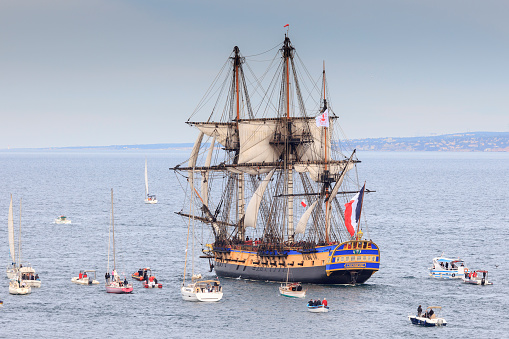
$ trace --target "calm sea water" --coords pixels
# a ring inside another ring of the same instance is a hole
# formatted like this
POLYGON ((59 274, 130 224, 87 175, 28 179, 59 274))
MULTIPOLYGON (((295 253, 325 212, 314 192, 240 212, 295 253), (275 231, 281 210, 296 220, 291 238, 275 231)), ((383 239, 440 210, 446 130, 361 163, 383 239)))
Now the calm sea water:
MULTIPOLYGON (((225 296, 219 303, 189 303, 181 300, 180 287, 183 270, 187 224, 174 213, 182 208, 183 193, 176 176, 167 169, 186 159, 187 153, 174 151, 142 152, 129 151, 109 152, 22 152, 2 151, 0 155, 0 225, 0 267, 5 267, 10 261, 7 237, 7 220, 9 193, 13 194, 16 226, 19 221, 19 199, 22 198, 22 258, 31 263, 41 277, 42 287, 26 297, 8 295, 8 281, 2 268, 0 272, 0 298, 5 304, 0 310, 0 338, 8 335, 44 338, 80 336, 129 338, 136 337, 274 337, 283 338, 376 336, 381 337, 468 337, 472 335, 497 338, 507 337, 509 332, 507 317, 509 300, 507 243, 509 239, 509 153, 360 153, 360 177, 374 193, 367 196, 364 205, 370 236, 381 248, 381 269, 364 285, 352 287, 308 285, 308 298, 327 298, 330 306, 329 314, 311 314, 305 310, 306 301, 279 297, 276 284, 222 278, 225 296), (102 283, 107 267, 111 187, 114 191, 117 262, 120 271, 130 274, 141 267, 151 266, 164 287, 160 290, 145 290, 135 281, 133 295, 107 295, 102 283), (463 258, 471 269, 488 269, 494 286, 470 286, 457 281, 439 281, 427 277, 431 259, 443 252, 448 256, 463 258), (409 324, 407 315, 415 313, 418 304, 443 306, 443 314, 449 325, 445 328, 423 328, 409 324), (81 269, 95 269, 102 284, 90 287, 72 284, 70 280, 81 269), (144 159, 148 158, 150 191, 160 200, 157 205, 144 205, 144 159), (62 213, 72 219, 72 225, 57 225, 52 222, 62 213)), ((196 270, 210 276, 207 262, 196 259, 196 270)))

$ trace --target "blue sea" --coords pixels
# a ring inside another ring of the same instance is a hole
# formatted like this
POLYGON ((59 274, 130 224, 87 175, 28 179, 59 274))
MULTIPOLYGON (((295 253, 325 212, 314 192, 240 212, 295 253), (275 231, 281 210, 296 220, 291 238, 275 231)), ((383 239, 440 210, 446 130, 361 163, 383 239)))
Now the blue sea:
MULTIPOLYGON (((187 222, 173 212, 182 210, 184 194, 181 186, 186 184, 168 169, 186 160, 188 152, 176 150, 158 151, 37 151, 5 150, 0 152, 0 225, 0 268, 10 263, 7 233, 7 218, 10 193, 13 197, 16 229, 19 224, 19 210, 21 197, 22 261, 31 262, 42 280, 42 286, 26 296, 13 296, 8 294, 8 280, 2 268, 0 272, 0 299, 5 303, 0 310, 0 337, 61 338, 79 337, 152 338, 319 338, 375 337, 384 338, 447 338, 470 337, 507 338, 509 331, 508 243, 509 239, 509 153, 359 152, 359 177, 372 192, 365 197, 364 208, 369 237, 381 247, 381 268, 366 284, 358 286, 331 286, 309 285, 306 300, 280 297, 275 283, 222 279, 224 298, 218 303, 185 303, 180 296, 186 246, 187 222), (134 293, 130 295, 107 295, 103 283, 108 264, 108 233, 111 209, 110 191, 113 187, 117 269, 129 275, 140 268, 150 266, 162 285, 162 289, 143 289, 140 282, 134 281, 134 293), (434 280, 427 275, 432 259, 444 252, 445 256, 462 258, 470 269, 487 269, 493 286, 471 286, 458 281, 434 280), (410 324, 407 316, 415 313, 418 306, 441 305, 449 326, 443 328, 424 328, 410 324), (101 285, 81 286, 71 283, 71 278, 78 275, 80 269, 96 269, 101 285), (330 312, 326 314, 313 314, 306 311, 307 299, 328 299, 330 312), (144 204, 144 175, 145 157, 148 161, 150 192, 157 195, 159 203, 155 205, 144 204), (71 225, 57 225, 53 220, 63 214, 73 221, 71 225)), ((195 253, 195 271, 212 278, 207 262, 195 253)), ((206 232, 195 237, 196 244, 210 241, 206 232)))

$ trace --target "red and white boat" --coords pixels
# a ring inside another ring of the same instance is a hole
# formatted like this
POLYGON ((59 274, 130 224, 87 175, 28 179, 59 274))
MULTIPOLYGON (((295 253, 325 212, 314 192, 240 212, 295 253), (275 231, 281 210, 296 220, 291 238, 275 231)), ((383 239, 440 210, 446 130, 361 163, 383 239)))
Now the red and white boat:
MULTIPOLYGON (((107 275, 105 287, 107 293, 124 294, 133 292, 133 286, 128 282, 125 276, 123 281, 118 274, 116 268, 115 243, 114 217, 113 210, 113 189, 111 189, 111 231, 112 237, 110 238, 112 246, 113 258, 113 270, 111 276, 107 275)), ((108 248, 108 271, 109 273, 110 250, 110 245, 108 248)))

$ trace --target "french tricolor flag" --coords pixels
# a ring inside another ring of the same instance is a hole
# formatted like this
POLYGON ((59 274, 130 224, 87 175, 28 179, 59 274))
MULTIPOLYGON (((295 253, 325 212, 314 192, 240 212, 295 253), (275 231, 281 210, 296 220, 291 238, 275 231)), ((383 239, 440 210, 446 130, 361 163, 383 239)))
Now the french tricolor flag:
POLYGON ((345 226, 352 237, 355 233, 354 226, 356 226, 360 219, 362 204, 365 187, 365 183, 362 188, 352 199, 352 200, 345 204, 345 226))

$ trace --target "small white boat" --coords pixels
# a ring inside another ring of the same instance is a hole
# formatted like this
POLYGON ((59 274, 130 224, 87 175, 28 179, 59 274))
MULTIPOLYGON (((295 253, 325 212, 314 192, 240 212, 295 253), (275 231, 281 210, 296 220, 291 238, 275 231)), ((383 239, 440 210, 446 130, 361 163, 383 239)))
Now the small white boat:
POLYGON ((433 259, 433 265, 430 269, 429 275, 434 278, 453 279, 461 279, 468 270, 463 261, 459 259, 453 259, 444 257, 442 252, 442 255, 433 259))
POLYGON ((30 294, 31 292, 31 287, 29 286, 19 279, 11 279, 9 283, 9 293, 13 295, 23 295, 30 294))
POLYGON ((94 270, 83 270, 85 271, 80 271, 80 273, 78 277, 73 277, 71 280, 72 283, 83 285, 95 285, 100 283, 97 279, 96 281, 96 271, 94 270))
POLYGON ((461 279, 464 280, 462 281, 469 284, 480 285, 493 285, 493 283, 488 280, 488 271, 484 270, 476 270, 478 271, 474 271, 465 273, 465 277, 461 279))
POLYGON ((55 218, 55 223, 58 224, 71 224, 71 220, 67 218, 68 217, 61 215, 63 216, 59 216, 56 220, 55 218))
POLYGON ((327 306, 321 305, 317 306, 313 306, 307 305, 307 308, 309 312, 316 313, 326 313, 329 311, 329 307, 327 306))
POLYGON ((282 283, 279 289, 280 294, 284 296, 288 297, 305 298, 307 289, 303 289, 301 284, 297 282, 291 283, 286 282, 288 283, 282 283))
POLYGON ((35 271, 31 266, 29 263, 28 266, 23 266, 19 269, 19 273, 21 277, 21 281, 29 286, 38 288, 41 286, 41 282, 38 275, 35 271))
POLYGON ((221 300, 223 296, 222 288, 218 279, 214 280, 202 280, 194 281, 187 285, 183 284, 181 288, 181 292, 183 300, 190 301, 211 302, 215 302, 221 300))
POLYGON ((428 327, 441 326, 445 326, 448 324, 444 318, 439 317, 438 313, 441 311, 442 307, 440 306, 431 306, 426 309, 425 314, 417 315, 409 315, 408 317, 412 324, 417 325, 428 327))
POLYGON ((154 195, 149 194, 148 183, 148 179, 147 164, 147 160, 146 158, 145 165, 145 182, 146 194, 145 203, 152 204, 156 204, 157 202, 156 196, 154 195))

